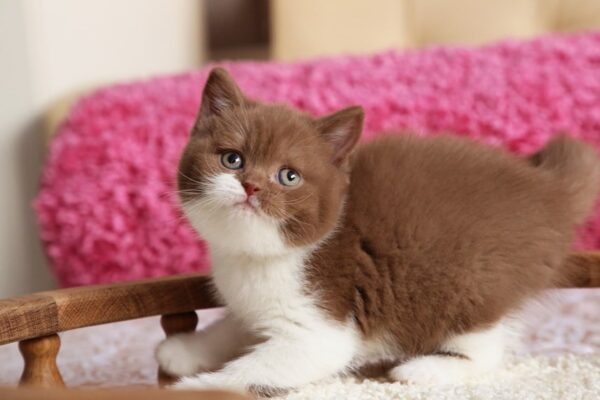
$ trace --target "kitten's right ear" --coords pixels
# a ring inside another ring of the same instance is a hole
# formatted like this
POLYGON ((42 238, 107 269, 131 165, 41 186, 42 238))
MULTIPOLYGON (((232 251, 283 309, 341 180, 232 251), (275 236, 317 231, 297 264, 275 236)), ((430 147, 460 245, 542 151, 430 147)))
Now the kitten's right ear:
POLYGON ((317 120, 319 129, 323 138, 333 147, 333 155, 332 162, 339 167, 348 157, 356 145, 360 137, 362 131, 364 116, 364 112, 362 107, 355 106, 346 108, 317 120))
POLYGON ((201 107, 198 118, 221 115, 222 112, 230 108, 242 105, 246 101, 245 97, 233 79, 225 69, 218 67, 211 70, 203 91, 201 107))

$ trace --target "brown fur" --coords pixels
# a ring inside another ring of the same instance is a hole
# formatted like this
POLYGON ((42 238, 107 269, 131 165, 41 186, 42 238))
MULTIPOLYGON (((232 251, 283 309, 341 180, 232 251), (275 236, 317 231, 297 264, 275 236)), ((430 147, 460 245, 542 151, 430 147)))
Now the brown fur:
MULTIPOLYGON (((573 192, 546 162, 544 151, 535 157, 545 160, 533 168, 530 162, 472 142, 448 136, 423 139, 410 136, 384 138, 360 147, 352 162, 351 182, 345 217, 339 232, 314 255, 309 281, 322 297, 324 306, 334 318, 341 320, 353 316, 366 337, 391 331, 399 346, 409 354, 431 353, 448 335, 472 330, 495 322, 540 290, 554 286, 562 274, 562 266, 572 238, 573 227, 589 209, 594 192, 587 189, 598 182, 597 166, 593 163, 592 175, 579 177, 571 175, 568 179, 587 181, 584 192, 573 192)), ((572 140, 559 139, 548 147, 575 146, 588 155, 589 149, 572 140)), ((570 159, 552 161, 552 166, 568 163, 570 159)))
POLYGON ((222 151, 235 150, 244 154, 245 168, 237 172, 238 180, 258 186, 262 212, 281 220, 281 229, 290 246, 319 245, 308 264, 306 291, 317 295, 321 306, 333 318, 341 321, 353 318, 366 338, 389 333, 405 354, 434 353, 447 336, 493 324, 527 299, 545 288, 585 282, 585 272, 566 272, 566 266, 587 264, 577 271, 592 271, 588 264, 567 259, 574 228, 591 210, 600 180, 600 165, 596 154, 587 146, 572 139, 558 138, 530 158, 519 158, 480 144, 450 136, 423 139, 407 135, 386 137, 358 147, 352 158, 348 157, 359 137, 362 123, 362 110, 350 108, 320 119, 279 105, 266 105, 247 100, 224 70, 216 69, 208 79, 199 120, 181 161, 179 182, 183 200, 203 194, 196 184, 223 168, 219 162, 222 151), (303 183, 295 188, 283 187, 269 178, 281 167, 292 167, 301 173, 303 183))
POLYGON ((563 266, 560 276, 558 277, 556 286, 563 288, 600 288, 600 252, 597 251, 588 253, 575 253, 568 256, 563 266))

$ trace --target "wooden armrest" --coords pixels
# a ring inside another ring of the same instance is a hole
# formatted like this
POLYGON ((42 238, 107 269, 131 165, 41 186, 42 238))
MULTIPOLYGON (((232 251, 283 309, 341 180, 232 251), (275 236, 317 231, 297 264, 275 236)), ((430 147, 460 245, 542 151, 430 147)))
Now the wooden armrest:
POLYGON ((30 295, 8 299, 0 300, 0 344, 29 339, 77 328, 151 316, 181 313, 201 309, 220 307, 212 295, 213 291, 208 276, 203 274, 195 274, 145 280, 125 283, 79 287, 42 292, 30 295))

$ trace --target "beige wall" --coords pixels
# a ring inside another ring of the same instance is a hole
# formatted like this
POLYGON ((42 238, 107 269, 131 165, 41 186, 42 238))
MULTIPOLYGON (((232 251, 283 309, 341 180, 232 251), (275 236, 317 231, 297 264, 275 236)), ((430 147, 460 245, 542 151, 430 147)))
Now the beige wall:
POLYGON ((192 0, 0 0, 0 298, 52 287, 52 280, 45 265, 30 207, 31 198, 35 195, 42 156, 46 112, 56 101, 97 84, 189 69, 200 64, 204 54, 202 2, 192 0))
POLYGON ((571 31, 600 28, 600 0, 377 0, 271 0, 272 12, 272 57, 287 60, 345 53, 363 53, 392 48, 417 47, 443 43, 478 44, 506 38, 527 38, 550 32, 571 31))

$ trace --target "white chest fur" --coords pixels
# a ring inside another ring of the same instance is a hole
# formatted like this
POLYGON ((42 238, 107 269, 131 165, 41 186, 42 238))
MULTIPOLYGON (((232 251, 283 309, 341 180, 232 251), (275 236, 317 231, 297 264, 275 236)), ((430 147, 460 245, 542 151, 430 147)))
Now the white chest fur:
POLYGON ((292 252, 282 256, 254 258, 213 250, 213 276, 215 284, 219 292, 223 297, 229 309, 237 316, 251 326, 267 329, 279 324, 290 324, 311 326, 322 322, 323 317, 317 308, 314 299, 306 293, 304 285, 304 265, 306 253, 302 251, 292 252))

